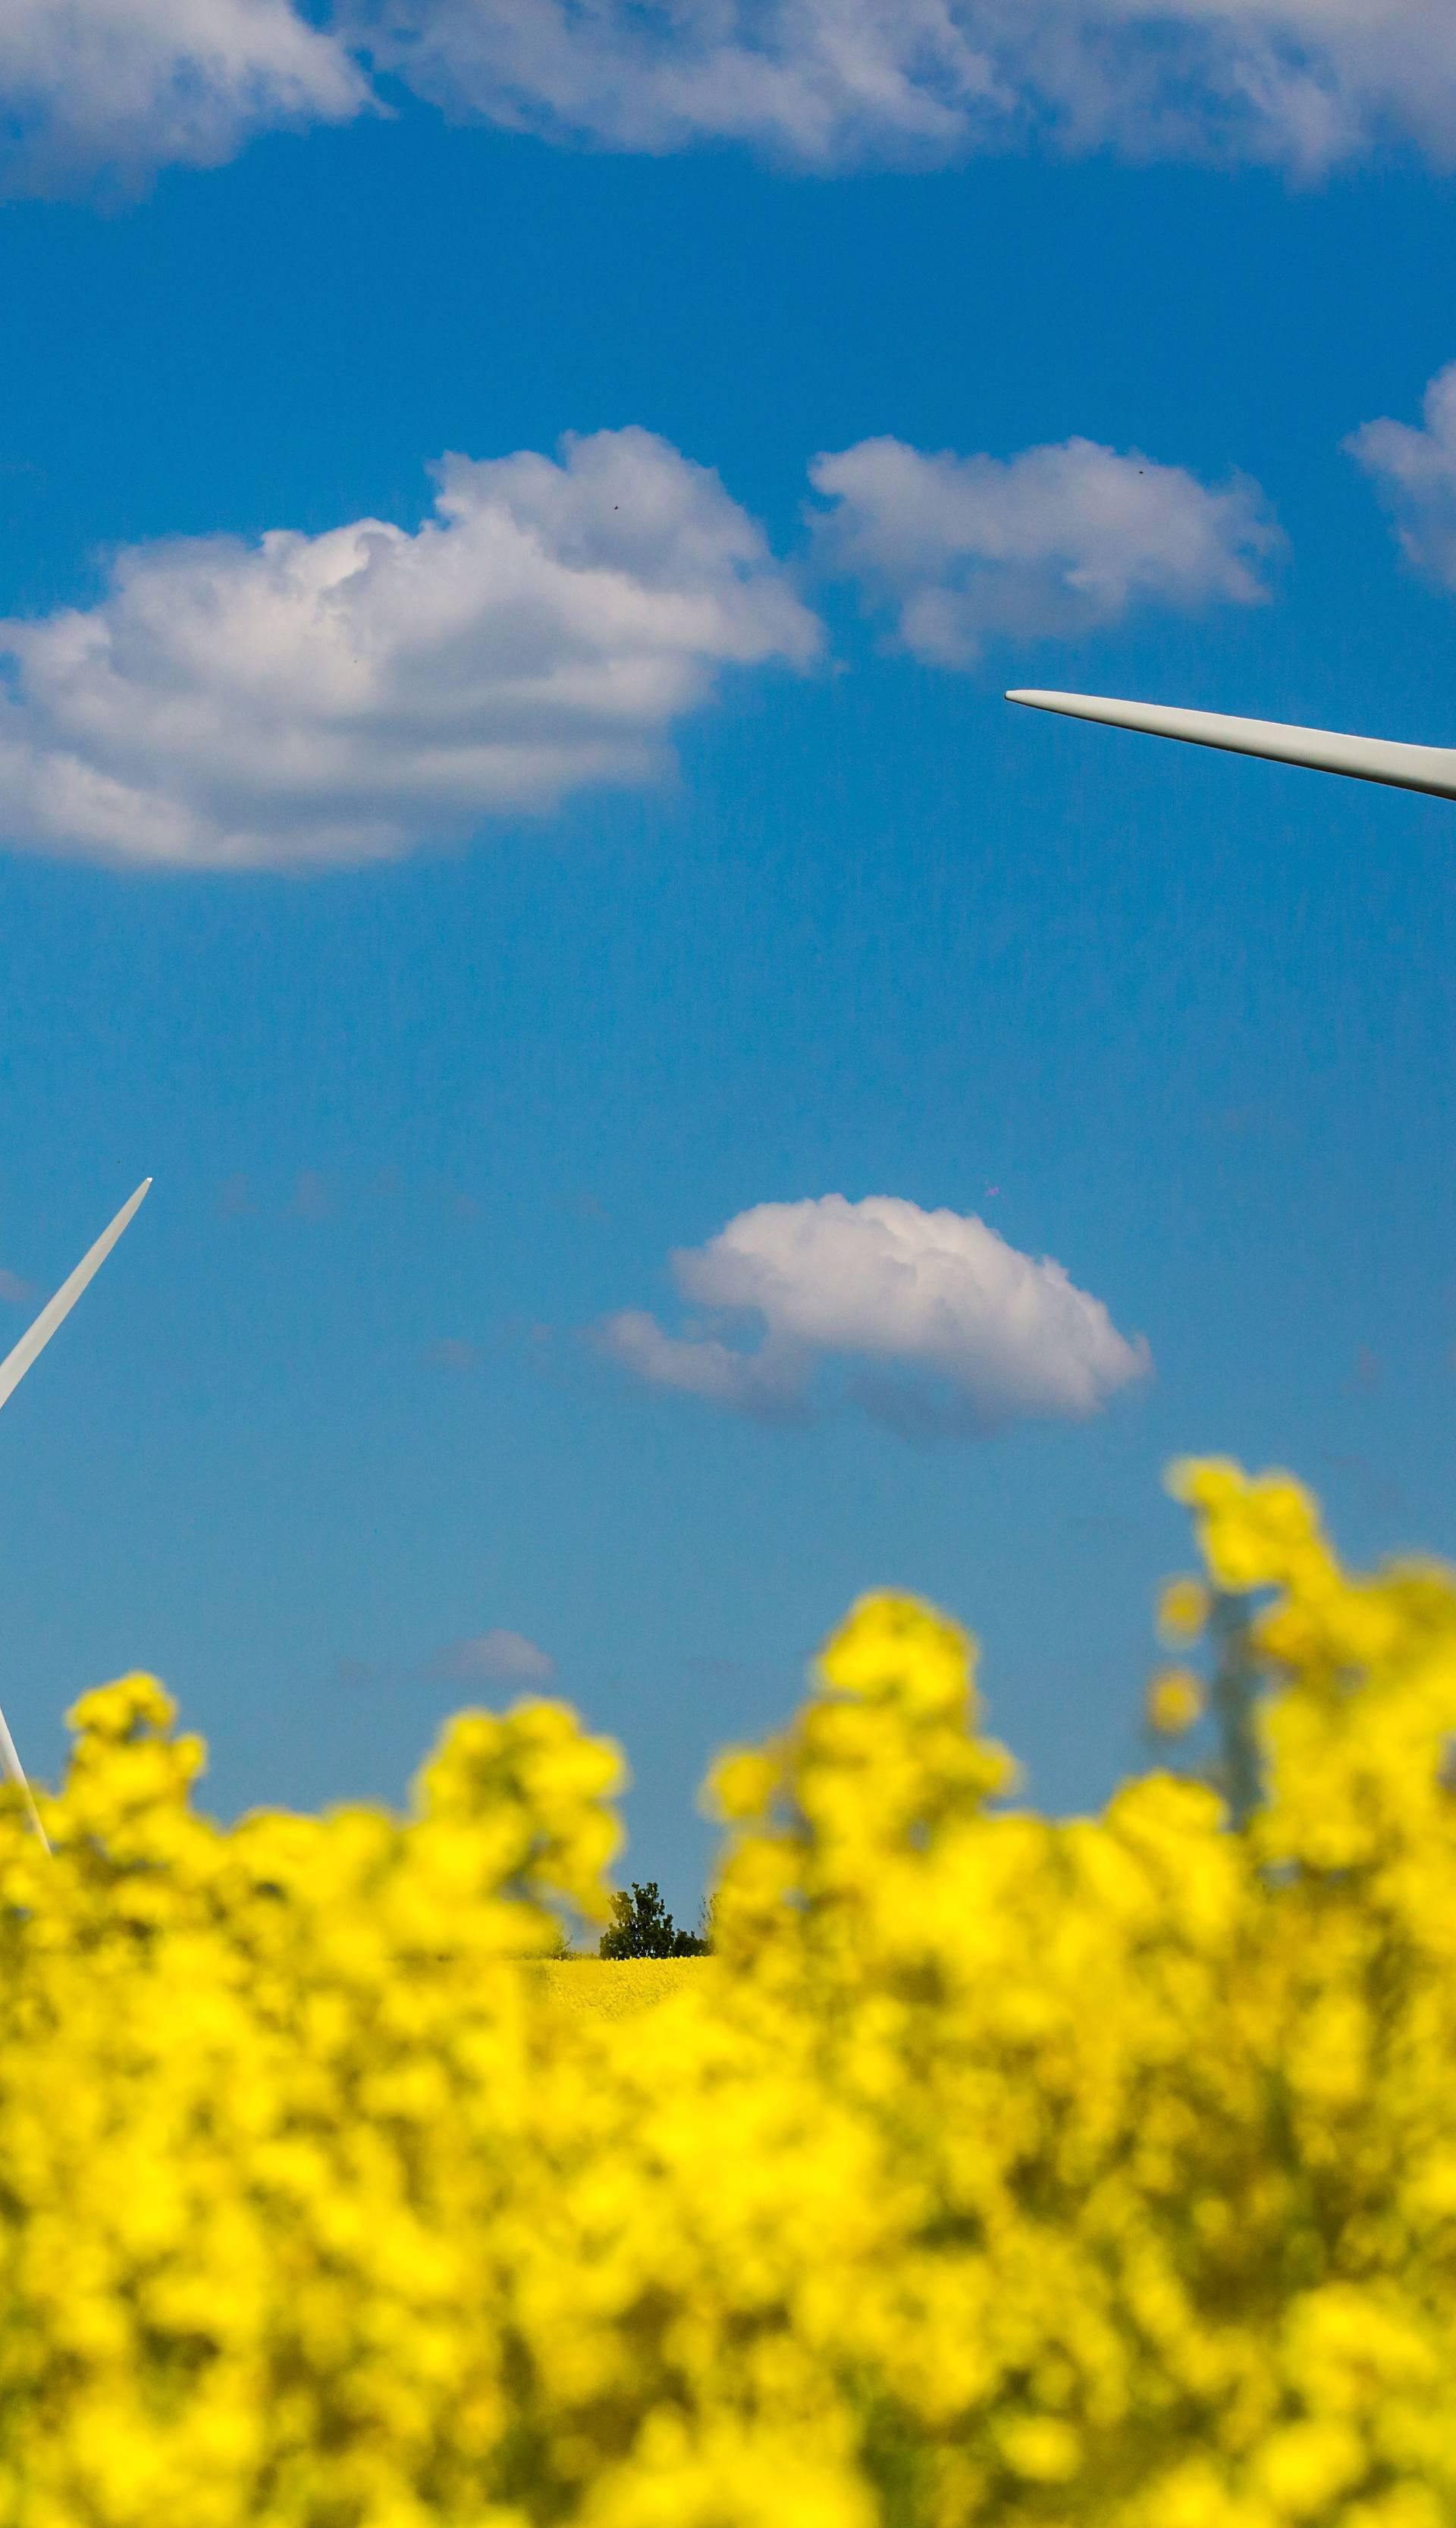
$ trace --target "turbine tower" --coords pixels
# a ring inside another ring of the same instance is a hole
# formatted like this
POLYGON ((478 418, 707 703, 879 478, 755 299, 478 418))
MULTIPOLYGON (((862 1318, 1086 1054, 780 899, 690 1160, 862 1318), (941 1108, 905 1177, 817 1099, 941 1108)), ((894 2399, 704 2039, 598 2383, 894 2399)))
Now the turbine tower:
POLYGON ((1007 693, 1007 701, 1084 719, 1240 754, 1456 799, 1456 749, 1375 739, 1199 711, 1035 689, 1015 689, 1007 693))
MULTIPOLYGON (((0 1364, 0 1406, 4 1405, 122 1236, 149 1189, 152 1179, 143 1181, 37 1317, 31 1327, 0 1364)), ((0 1712, 0 1770, 21 1788, 34 1829, 46 1851, 50 1849, 33 1798, 4 1715, 0 1712)))

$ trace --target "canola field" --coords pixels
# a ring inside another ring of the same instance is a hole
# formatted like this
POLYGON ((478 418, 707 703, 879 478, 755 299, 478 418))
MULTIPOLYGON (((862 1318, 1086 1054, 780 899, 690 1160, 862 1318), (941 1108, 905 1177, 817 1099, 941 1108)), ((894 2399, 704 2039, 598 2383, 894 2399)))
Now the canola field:
POLYGON ((886 1595, 863 1601, 824 1650, 804 1706, 771 1741, 724 1756, 709 1788, 723 1830, 712 1959, 610 1967, 548 1953, 606 1913, 622 1761, 555 1702, 459 1715, 422 1771, 412 1813, 260 1814, 221 1828, 193 1801, 203 1755, 153 1679, 131 1675, 80 1702, 67 1781, 42 1803, 50 1859, 14 1802, 0 1808, 0 2528, 1447 2528, 1456 2514, 1456 1582, 1427 1564, 1346 1574, 1298 1485, 1213 1462, 1180 1470, 1206 1571, 1168 1590, 1162 1621, 1180 1658, 1154 1680, 1148 1710, 1169 1750, 1095 1817, 1051 1821, 1018 1802, 1014 1762, 983 1729, 967 1637, 932 1608, 886 1595), (1210 1696, 1223 1726, 1227 1800, 1196 1774, 1210 1696))
POLYGON ((534 1970, 545 1992, 557 2010, 613 2020, 626 2019, 695 1986, 702 1992, 712 1977, 712 1961, 704 1957, 666 1959, 608 1960, 582 1958, 544 1961, 534 1970))

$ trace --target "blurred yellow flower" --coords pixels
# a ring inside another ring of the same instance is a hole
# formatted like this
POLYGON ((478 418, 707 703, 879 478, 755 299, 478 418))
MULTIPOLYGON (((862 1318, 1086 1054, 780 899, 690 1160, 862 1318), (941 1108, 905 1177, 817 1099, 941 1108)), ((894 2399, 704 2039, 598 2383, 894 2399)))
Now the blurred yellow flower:
POLYGON ((1150 1681, 1146 1698, 1146 1712, 1149 1726, 1160 1734, 1171 1736, 1185 1733, 1197 1724, 1203 1713, 1205 1699, 1201 1679, 1186 1669, 1171 1667, 1159 1671, 1150 1681))
MULTIPOLYGON (((1211 1790, 1163 1768, 1123 1785, 1100 1817, 1051 1821, 1006 1804, 1014 1766, 978 1726, 971 1642, 945 1616, 904 1596, 864 1599, 827 1646, 807 1699, 777 1737, 720 1760, 708 1797, 725 1829, 711 1961, 552 1964, 562 1924, 604 1917, 622 1760, 555 1702, 459 1715, 423 1767, 407 1817, 365 1807, 213 1824, 192 1806, 205 1756, 155 1680, 132 1675, 80 1700, 65 1787, 41 1803, 51 1862, 11 1791, 0 1802, 0 2528, 1441 2528, 1456 2515, 1448 2387, 1456 2277, 1456 1586, 1429 1563, 1344 1573, 1298 1485, 1207 1460, 1175 1470, 1218 1588, 1265 1592, 1249 1637, 1261 1801, 1238 1828, 1211 1790)), ((1172 1735, 1200 1716, 1198 1678, 1170 1667, 1149 1689, 1149 1718, 1172 1735)), ((1207 1623, 1209 1588, 1184 1578, 1164 1593, 1164 1632, 1187 1642, 1207 1623)))
POLYGON ((1201 1634, 1209 1620, 1213 1602, 1207 1586, 1195 1577, 1181 1576, 1166 1584, 1160 1596, 1158 1614, 1159 1629, 1165 1639, 1174 1645, 1192 1642, 1201 1634))

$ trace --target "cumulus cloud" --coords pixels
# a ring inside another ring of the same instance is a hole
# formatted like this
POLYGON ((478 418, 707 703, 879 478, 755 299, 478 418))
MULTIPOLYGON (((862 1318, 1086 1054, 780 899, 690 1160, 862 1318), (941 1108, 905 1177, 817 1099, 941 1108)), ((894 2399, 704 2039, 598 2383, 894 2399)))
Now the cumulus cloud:
POLYGON ((555 1661, 528 1637, 506 1628, 494 1628, 479 1636, 455 1642, 437 1653, 429 1664, 428 1673, 437 1680, 464 1686, 480 1684, 546 1686, 555 1677, 555 1661))
POLYGON ((661 152, 704 141, 745 142, 794 164, 940 163, 1035 139, 1066 149, 1114 148, 1135 158, 1170 155, 1281 164, 1303 178, 1391 140, 1456 161, 1456 19, 1447 0, 335 0, 332 8, 256 0, 8 0, 0 17, 0 119, 12 184, 30 189, 83 184, 104 173, 131 182, 163 163, 213 164, 266 125, 352 115, 370 95, 364 65, 398 79, 448 110, 564 141, 661 152))
POLYGON ((0 187, 16 194, 65 191, 102 182, 130 189, 165 164, 211 166, 229 158, 259 128, 347 119, 370 97, 369 79, 336 33, 315 27, 286 0, 5 0, 0 12, 0 187))
POLYGON ((1074 1287, 1061 1264, 1020 1253, 978 1218, 881 1195, 854 1201, 835 1195, 758 1206, 738 1216, 702 1247, 675 1252, 671 1265, 680 1295, 694 1307, 759 1324, 758 1347, 742 1350, 710 1327, 671 1336, 644 1311, 626 1311, 608 1318, 597 1332, 601 1348, 638 1377, 762 1419, 806 1419, 822 1408, 821 1363, 841 1363, 850 1396, 871 1415, 907 1433, 984 1432, 1018 1416, 1086 1417, 1152 1366, 1145 1341, 1123 1339, 1101 1301, 1074 1287))
POLYGON ((1256 605, 1268 595, 1260 566, 1282 542, 1257 487, 1240 476, 1211 490, 1186 471, 1079 439, 1027 449, 1004 461, 985 454, 925 453, 887 436, 813 459, 810 482, 833 506, 814 514, 814 535, 825 573, 858 581, 868 606, 893 612, 898 641, 923 660, 966 666, 993 638, 1069 637, 1117 620, 1141 604, 1195 608, 1216 601, 1256 605))
POLYGON ((1113 146, 1134 156, 1182 155, 1277 163, 1307 176, 1393 136, 1448 162, 1456 157, 1456 19, 1447 0, 340 0, 337 23, 376 63, 448 108, 551 136, 661 152, 703 140, 748 141, 791 161, 818 167, 878 160, 935 163, 1038 137, 1074 150, 1113 146))
POLYGON ((1456 362, 1445 366, 1429 384, 1423 401, 1424 428, 1384 418, 1367 424, 1347 439, 1346 448, 1372 476, 1394 517, 1401 549, 1415 567, 1447 587, 1456 587, 1456 362))
POLYGON ((671 721, 709 697, 719 668, 810 658, 819 629, 771 557, 759 527, 730 499, 716 476, 643 429, 563 440, 558 462, 529 450, 496 460, 442 459, 434 515, 413 532, 369 517, 313 537, 280 529, 253 545, 223 539, 161 543, 122 553, 97 606, 0 625, 0 837, 18 845, 159 868, 312 867, 389 858, 471 832, 485 817, 546 808, 583 785, 645 782, 662 770, 671 721))

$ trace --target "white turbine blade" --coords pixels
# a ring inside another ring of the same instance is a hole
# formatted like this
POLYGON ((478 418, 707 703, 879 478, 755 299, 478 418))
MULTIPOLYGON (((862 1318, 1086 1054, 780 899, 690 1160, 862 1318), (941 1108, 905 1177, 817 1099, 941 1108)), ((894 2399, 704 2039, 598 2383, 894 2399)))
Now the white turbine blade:
POLYGON ((2 1712, 0 1712, 0 1767, 8 1778, 19 1786, 22 1791, 30 1821, 47 1855, 52 1852, 43 1827, 29 1784, 22 1766, 11 1733, 2 1712))
MULTIPOLYGON (((111 1251, 138 1208, 153 1180, 144 1180, 0 1366, 0 1406, 7 1400, 111 1251)), ((0 1712, 0 1771, 21 1788, 32 1826, 47 1854, 51 1849, 8 1724, 0 1712)))
POLYGON ((1059 713, 1213 748, 1456 799, 1456 749, 1387 741, 1185 709, 1039 690, 1019 689, 1006 694, 1009 701, 1059 713))
POLYGON ((138 1208, 153 1180, 145 1179, 0 1365, 0 1406, 3 1406, 107 1257, 138 1208))

